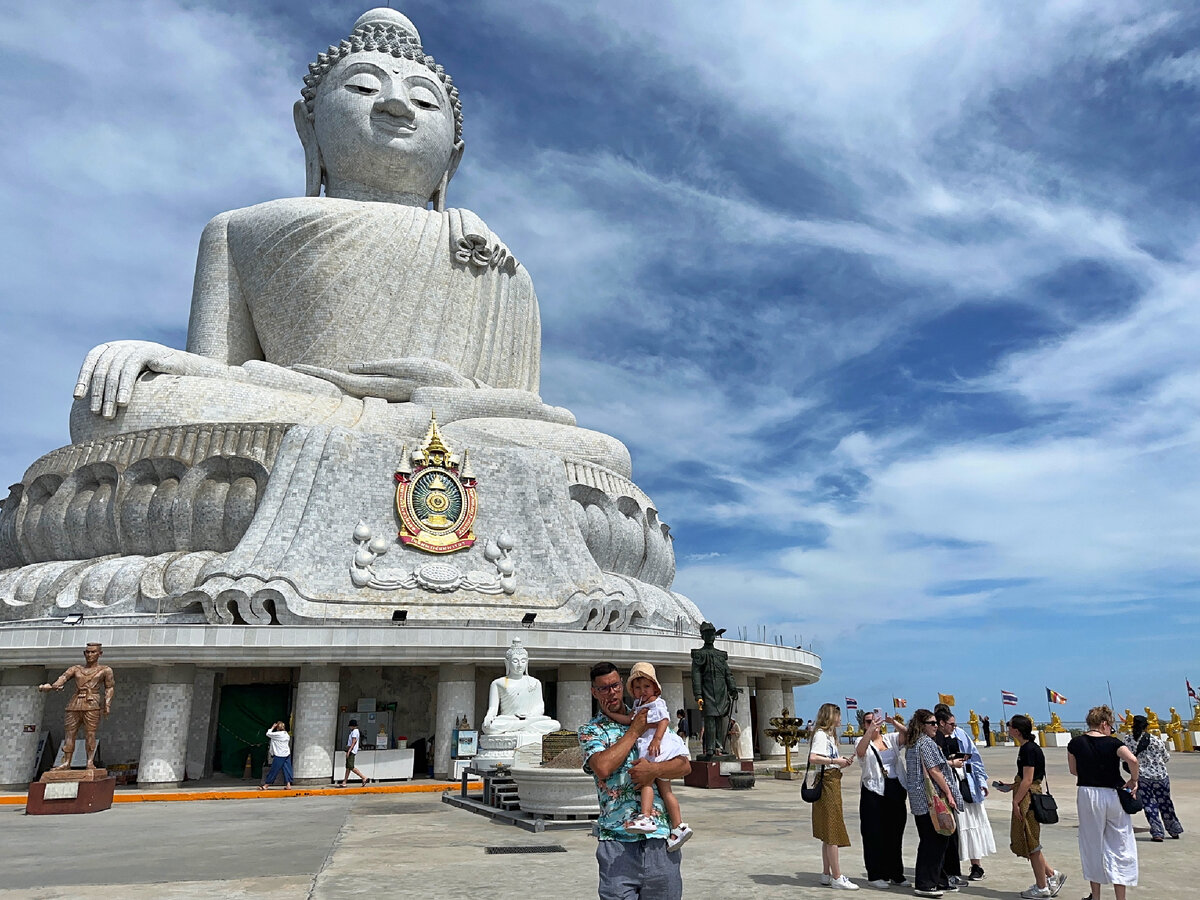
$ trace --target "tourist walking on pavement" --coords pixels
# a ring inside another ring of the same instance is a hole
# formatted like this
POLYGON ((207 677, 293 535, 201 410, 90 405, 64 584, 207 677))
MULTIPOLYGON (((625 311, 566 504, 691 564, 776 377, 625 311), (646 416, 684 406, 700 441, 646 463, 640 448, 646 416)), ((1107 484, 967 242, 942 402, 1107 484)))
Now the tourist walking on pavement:
POLYGON ((358 775, 365 787, 371 780, 356 767, 356 756, 360 748, 361 740, 361 735, 356 719, 349 719, 350 730, 347 739, 345 761, 345 770, 343 778, 338 786, 345 787, 351 773, 358 775))
POLYGON ((955 769, 963 802, 959 811, 957 841, 952 841, 946 856, 954 849, 958 860, 970 859, 970 872, 966 879, 962 879, 960 865, 953 866, 961 888, 970 880, 981 880, 986 876, 981 864, 983 856, 996 854, 996 844, 984 804, 988 791, 987 773, 975 743, 963 729, 957 726, 955 714, 947 708, 934 710, 938 723, 939 741, 951 767, 955 769))
POLYGON ((820 775, 822 786, 821 796, 812 806, 812 834, 822 842, 822 870, 821 884, 844 890, 859 890, 858 886, 841 872, 839 860, 839 847, 850 847, 850 841, 845 827, 841 793, 842 769, 851 764, 852 760, 839 754, 837 747, 837 730, 841 720, 840 706, 827 702, 819 708, 810 744, 809 765, 821 765, 820 775))
POLYGON ((941 749, 934 739, 938 723, 929 709, 919 709, 913 714, 906 744, 906 784, 910 808, 917 827, 919 838, 915 868, 915 895, 925 897, 941 897, 946 889, 957 891, 943 880, 943 864, 947 846, 954 836, 937 833, 930 814, 930 801, 925 788, 925 778, 929 778, 936 794, 941 796, 953 811, 957 811, 961 806, 961 797, 958 792, 957 778, 949 766, 941 749))
POLYGON ((1010 832, 1010 849, 1015 855, 1029 860, 1036 882, 1019 895, 1023 898, 1047 898, 1056 896, 1066 880, 1066 875, 1053 868, 1045 857, 1040 838, 1041 825, 1034 816, 1031 795, 1040 794, 1046 777, 1045 754, 1032 738, 1033 721, 1027 716, 1018 714, 1010 717, 1008 733, 1018 745, 1017 764, 1017 775, 1012 785, 996 785, 1003 791, 1013 793, 1010 832))
POLYGON ((1116 900, 1125 900, 1127 886, 1136 886, 1138 877, 1138 859, 1131 816, 1122 807, 1118 793, 1122 787, 1137 795, 1139 784, 1139 760, 1120 738, 1113 736, 1113 712, 1107 705, 1089 709, 1086 721, 1089 731, 1070 740, 1067 748, 1069 770, 1077 779, 1078 842, 1083 875, 1090 883, 1090 900, 1100 900, 1101 884, 1113 884, 1116 900), (1128 781, 1122 778, 1120 765, 1123 760, 1131 773, 1128 781))
POLYGON ((1162 842, 1166 833, 1176 840, 1185 831, 1177 816, 1170 792, 1170 784, 1166 765, 1171 756, 1164 742, 1154 737, 1148 730, 1148 720, 1146 716, 1138 715, 1133 717, 1133 730, 1123 739, 1137 758, 1139 765, 1138 796, 1144 804, 1144 811, 1149 824, 1152 842, 1162 842))
POLYGON ((661 799, 653 805, 657 831, 650 834, 630 833, 624 824, 639 813, 641 788, 662 779, 682 778, 690 771, 691 761, 680 756, 658 763, 638 756, 637 740, 648 728, 646 711, 634 714, 628 728, 611 718, 610 714, 628 715, 619 672, 611 662, 602 662, 590 669, 591 691, 601 712, 577 731, 586 772, 595 778, 600 813, 594 832, 598 838, 599 900, 682 900, 683 890, 680 864, 683 852, 667 853, 667 841, 670 829, 661 799))
POLYGON ((864 734, 858 743, 855 751, 860 763, 861 783, 859 812, 864 861, 869 885, 876 888, 887 888, 892 885, 907 886, 902 859, 902 840, 907 818, 907 796, 904 766, 900 753, 906 731, 900 720, 893 720, 895 731, 883 735, 881 729, 886 720, 878 710, 865 715, 863 720, 864 734))
POLYGON ((270 746, 272 757, 272 764, 263 782, 260 786, 260 790, 266 790, 269 785, 273 785, 276 778, 282 771, 286 788, 292 788, 293 774, 290 746, 290 736, 286 730, 286 724, 282 721, 277 721, 266 733, 270 746))

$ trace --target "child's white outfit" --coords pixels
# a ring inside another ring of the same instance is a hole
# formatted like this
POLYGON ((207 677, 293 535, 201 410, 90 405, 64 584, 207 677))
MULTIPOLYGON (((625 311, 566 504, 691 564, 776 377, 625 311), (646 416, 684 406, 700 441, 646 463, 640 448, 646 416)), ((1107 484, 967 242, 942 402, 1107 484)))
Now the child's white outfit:
POLYGON ((642 709, 647 709, 647 721, 650 727, 637 740, 638 753, 641 758, 650 758, 652 762, 659 762, 678 757, 691 758, 686 743, 674 732, 669 727, 662 737, 659 754, 654 758, 649 757, 649 746, 655 735, 654 726, 659 722, 665 720, 670 724, 672 717, 664 700, 659 697, 647 703, 637 699, 633 707, 634 716, 642 709))

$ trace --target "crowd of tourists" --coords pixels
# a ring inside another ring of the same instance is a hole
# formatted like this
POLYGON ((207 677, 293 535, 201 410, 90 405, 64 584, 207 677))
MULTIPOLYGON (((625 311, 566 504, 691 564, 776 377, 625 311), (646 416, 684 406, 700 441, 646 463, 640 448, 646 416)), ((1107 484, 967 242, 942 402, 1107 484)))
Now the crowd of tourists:
MULTIPOLYGON (((1033 722, 1025 715, 1013 715, 1007 730, 1017 748, 1015 775, 1009 782, 990 781, 975 742, 957 724, 953 711, 946 705, 917 710, 908 723, 873 712, 863 716, 863 733, 851 756, 838 751, 839 706, 828 702, 820 708, 811 740, 808 764, 818 770, 810 788, 806 771, 804 798, 813 802, 812 831, 823 847, 821 883, 835 889, 856 890, 860 887, 842 872, 838 850, 851 846, 844 822, 841 789, 843 770, 857 761, 860 766, 859 821, 867 885, 877 888, 911 888, 917 897, 944 897, 986 877, 983 860, 998 851, 984 802, 992 788, 1011 795, 1009 851, 1029 862, 1035 882, 1019 894, 1023 898, 1056 898, 1067 877, 1048 860, 1041 841, 1042 825, 1057 822, 1057 808, 1047 783, 1045 754, 1033 737, 1033 722), (905 877, 901 847, 910 813, 918 839, 912 883, 905 877)), ((1067 750, 1068 768, 1076 780, 1079 823, 1078 841, 1081 869, 1091 891, 1084 900, 1100 900, 1102 886, 1111 884, 1116 900, 1125 900, 1127 888, 1138 883, 1138 859, 1131 816, 1144 807, 1154 842, 1179 837, 1183 830, 1171 801, 1165 744, 1148 733, 1146 717, 1134 717, 1132 733, 1124 739, 1114 736, 1114 715, 1108 706, 1099 706, 1088 711, 1086 732, 1070 740, 1067 750)))
MULTIPOLYGON (((841 851, 851 846, 843 809, 842 783, 846 768, 859 764, 859 823, 866 884, 877 889, 910 889, 916 896, 940 898, 986 878, 985 859, 998 851, 985 803, 992 789, 1010 796, 1009 851, 1028 862, 1034 882, 1019 895, 1034 900, 1058 896, 1068 877, 1047 858, 1041 835, 1043 825, 1058 822, 1057 807, 1048 785, 1045 754, 1035 739, 1030 717, 1014 714, 1006 728, 1017 749, 1012 778, 991 781, 975 741, 958 724, 952 708, 917 709, 908 723, 875 710, 863 716, 863 732, 850 754, 839 748, 840 706, 830 703, 821 705, 811 730, 808 760, 801 797, 812 804, 812 833, 821 843, 821 884, 840 891, 861 889, 842 869, 841 851), (906 875, 902 847, 910 815, 916 831, 917 847, 911 882, 906 875)), ((587 771, 595 776, 601 814, 597 827, 600 900, 681 900, 683 888, 680 846, 690 834, 668 785, 691 769, 685 745, 666 747, 669 717, 652 665, 638 662, 626 685, 613 663, 600 663, 591 670, 592 693, 601 711, 578 731, 587 771), (623 697, 625 687, 641 701, 630 710, 623 697)), ((1138 857, 1131 816, 1145 807, 1153 841, 1179 837, 1183 830, 1171 801, 1165 745, 1149 733, 1146 717, 1134 717, 1132 733, 1122 739, 1114 735, 1114 714, 1108 706, 1096 706, 1087 713, 1087 731, 1069 740, 1067 765, 1077 784, 1078 846, 1082 876, 1089 884, 1088 900, 1101 900, 1102 887, 1110 884, 1116 900, 1126 900, 1128 888, 1138 883, 1138 857)), ((677 712, 679 730, 687 720, 677 712)))

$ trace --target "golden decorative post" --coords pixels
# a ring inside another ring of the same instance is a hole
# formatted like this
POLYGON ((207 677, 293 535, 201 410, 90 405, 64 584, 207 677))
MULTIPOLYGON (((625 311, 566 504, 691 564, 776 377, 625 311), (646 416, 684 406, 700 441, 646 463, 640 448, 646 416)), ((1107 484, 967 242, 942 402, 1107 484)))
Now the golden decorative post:
POLYGON ((792 765, 791 751, 800 741, 804 723, 802 719, 789 715, 788 709, 784 708, 781 716, 770 718, 769 723, 772 727, 764 729, 764 733, 785 748, 785 768, 782 773, 776 771, 776 776, 788 780, 797 773, 792 765))

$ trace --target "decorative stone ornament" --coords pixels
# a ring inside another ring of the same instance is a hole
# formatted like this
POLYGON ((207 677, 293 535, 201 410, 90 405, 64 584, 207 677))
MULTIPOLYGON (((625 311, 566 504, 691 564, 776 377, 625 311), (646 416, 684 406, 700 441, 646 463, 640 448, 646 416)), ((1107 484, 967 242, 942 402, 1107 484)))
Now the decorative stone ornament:
POLYGON ((396 505, 401 524, 399 539, 406 545, 433 553, 449 553, 472 546, 476 537, 471 530, 477 511, 475 479, 470 476, 465 452, 461 460, 443 443, 434 414, 424 441, 409 460, 406 447, 402 453, 401 468, 396 471, 396 505))

